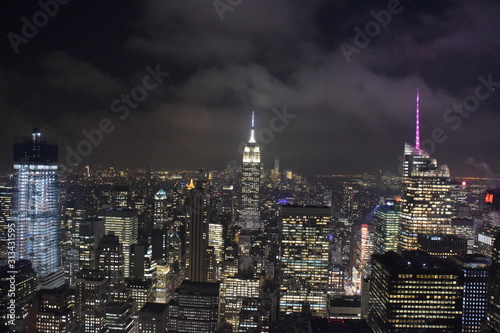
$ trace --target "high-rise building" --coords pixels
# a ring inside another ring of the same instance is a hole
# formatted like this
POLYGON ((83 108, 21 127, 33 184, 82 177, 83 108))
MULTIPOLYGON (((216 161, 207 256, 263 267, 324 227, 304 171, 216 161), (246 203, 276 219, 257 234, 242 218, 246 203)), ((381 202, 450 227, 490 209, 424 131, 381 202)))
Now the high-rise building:
POLYGON ((489 283, 487 301, 487 316, 485 326, 486 332, 493 333, 500 333, 500 232, 496 238, 493 248, 491 266, 489 274, 489 283))
POLYGON ((144 305, 142 309, 138 313, 138 332, 145 333, 167 333, 168 311, 168 305, 160 303, 153 303, 149 302, 144 305))
POLYGON ((156 273, 157 263, 152 258, 152 248, 150 245, 142 244, 133 244, 131 248, 130 277, 134 279, 144 279, 148 280, 155 281, 156 277, 156 273))
POLYGON ((287 314, 295 312, 301 312, 304 306, 309 306, 313 316, 326 317, 329 263, 329 237, 332 231, 331 224, 331 215, 329 207, 300 206, 283 206, 281 213, 282 234, 281 245, 280 306, 280 312, 287 314))
POLYGON ((345 294, 345 288, 346 272, 345 268, 341 265, 337 264, 332 264, 330 267, 329 272, 328 285, 329 283, 328 290, 329 295, 341 295, 345 294))
POLYGON ((419 96, 417 90, 417 104, 416 143, 415 148, 406 142, 405 146, 403 168, 403 178, 402 201, 400 224, 399 246, 401 250, 417 250, 417 234, 451 234, 451 218, 453 214, 453 207, 451 199, 450 174, 448 167, 444 165, 438 166, 437 160, 420 148, 419 117, 419 96))
POLYGON ((155 195, 154 200, 153 223, 153 229, 162 229, 167 219, 167 197, 166 192, 161 188, 155 195))
POLYGON ((212 333, 217 330, 219 301, 219 295, 220 283, 194 282, 185 280, 175 291, 174 299, 169 302, 169 311, 168 330, 178 332, 188 332, 192 333, 203 332, 212 333))
POLYGON ((31 138, 24 138, 14 145, 14 195, 13 208, 11 217, 16 229, 16 259, 30 260, 40 282, 46 280, 48 285, 52 282, 56 284, 64 282, 63 278, 57 281, 51 281, 48 275, 62 273, 60 234, 58 190, 58 146, 41 139, 41 134, 38 129, 34 129, 31 138))
POLYGON ((125 302, 111 302, 106 305, 106 324, 107 332, 120 333, 136 333, 136 323, 133 317, 132 309, 133 309, 132 304, 125 302))
POLYGON ((260 147, 256 141, 255 137, 254 120, 254 114, 252 111, 252 122, 250 138, 244 147, 243 156, 241 187, 241 207, 239 219, 242 229, 255 230, 261 228, 260 213, 260 184, 261 170, 260 147))
POLYGON ((493 250, 495 242, 497 236, 500 231, 500 213, 497 211, 493 211, 488 213, 484 216, 484 222, 477 235, 476 250, 477 252, 486 256, 492 258, 493 250))
POLYGON ((234 277, 228 277, 222 281, 220 291, 220 315, 221 321, 229 323, 232 327, 234 332, 239 326, 239 316, 242 308, 243 300, 248 297, 254 298, 259 297, 259 292, 260 284, 259 279, 251 277, 236 276, 234 277))
POLYGON ((467 253, 467 240, 454 235, 447 235, 439 234, 435 235, 419 234, 417 240, 418 249, 428 253, 429 254, 441 258, 446 258, 450 256, 458 255, 462 255, 467 253))
POLYGON ((449 262, 460 269, 463 275, 462 317, 462 333, 477 333, 481 332, 482 326, 485 320, 486 314, 488 283, 488 276, 490 265, 490 259, 484 256, 477 254, 468 254, 460 256, 455 256, 448 258, 449 262))
POLYGON ((119 238, 113 234, 103 235, 100 241, 97 248, 96 254, 98 262, 97 266, 99 271, 104 274, 104 276, 107 281, 108 287, 111 292, 120 290, 124 285, 124 266, 123 245, 119 242, 119 238))
POLYGON ((154 293, 156 303, 168 303, 173 297, 175 289, 181 284, 184 279, 184 273, 182 269, 181 271, 176 263, 176 265, 166 264, 165 262, 161 262, 157 264, 156 271, 156 281, 154 293))
POLYGON ((75 327, 74 310, 72 305, 69 300, 70 297, 68 288, 64 286, 53 289, 43 289, 38 292, 31 307, 28 319, 28 332, 65 333, 71 333, 75 327))
POLYGON ((379 206, 374 213, 375 221, 374 219, 375 231, 375 242, 374 249, 375 253, 382 254, 389 251, 397 251, 399 235, 399 228, 400 208, 399 203, 393 200, 386 200, 384 205, 379 206))
POLYGON ((222 263, 224 259, 224 250, 223 225, 219 223, 209 223, 209 232, 208 243, 209 247, 213 247, 215 256, 215 280, 217 280, 213 282, 220 281, 221 275, 222 263))
POLYGON ((270 308, 271 304, 266 300, 261 298, 249 297, 245 297, 242 302, 241 309, 239 316, 239 323, 237 332, 270 332, 270 308))
POLYGON ((77 244, 78 244, 79 260, 79 265, 80 269, 97 269, 97 263, 96 250, 99 242, 102 236, 105 235, 105 228, 103 219, 85 219, 79 223, 79 230, 77 244))
POLYGON ((37 279, 36 274, 31 265, 31 262, 27 260, 20 260, 15 262, 14 267, 9 264, 0 266, 0 331, 21 332, 25 332, 26 326, 26 318, 36 292, 37 284, 37 279))
POLYGON ((108 297, 107 282, 102 272, 94 270, 88 270, 84 269, 80 273, 76 280, 76 316, 77 320, 80 325, 81 332, 86 333, 104 333, 106 328, 105 323, 106 312, 105 311, 105 305, 108 297))
POLYGON ((154 299, 154 289, 151 280, 131 279, 126 280, 126 290, 130 294, 131 298, 135 301, 135 307, 133 312, 136 313, 148 302, 152 302, 154 299))
POLYGON ((119 208, 110 208, 99 212, 99 218, 104 219, 105 230, 106 234, 112 233, 119 238, 119 242, 123 244, 124 263, 124 270, 125 278, 129 277, 130 259, 130 245, 137 243, 138 233, 138 216, 136 210, 119 208))
POLYGON ((370 291, 370 306, 368 322, 374 333, 401 332, 461 332, 463 274, 459 269, 444 261, 420 251, 406 251, 401 255, 391 251, 384 254, 377 254, 373 255, 370 291))
POLYGON ((129 199, 131 195, 130 187, 127 185, 114 185, 110 192, 109 191, 110 200, 111 207, 129 208, 129 199))
POLYGON ((456 218, 451 221, 452 234, 467 240, 467 250, 469 254, 473 254, 475 240, 476 238, 474 221, 473 219, 463 218, 456 218))
POLYGON ((353 259, 352 278, 354 286, 357 291, 361 290, 361 286, 362 280, 370 274, 371 267, 370 262, 371 256, 374 251, 374 224, 368 223, 363 223, 357 224, 354 233, 354 240, 353 259))
POLYGON ((186 266, 188 279, 195 282, 207 282, 208 266, 208 235, 209 229, 208 204, 208 197, 199 183, 195 188, 191 189, 189 195, 187 204, 188 208, 188 217, 186 237, 186 266))

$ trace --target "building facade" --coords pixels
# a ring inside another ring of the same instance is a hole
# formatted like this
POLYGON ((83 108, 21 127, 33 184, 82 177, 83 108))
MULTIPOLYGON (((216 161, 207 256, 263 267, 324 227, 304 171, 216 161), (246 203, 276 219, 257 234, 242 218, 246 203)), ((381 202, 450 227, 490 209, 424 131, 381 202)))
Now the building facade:
POLYGON ((451 197, 450 171, 446 165, 438 165, 437 160, 430 155, 420 147, 420 124, 419 93, 417 89, 416 106, 416 127, 415 146, 405 143, 402 173, 403 177, 402 192, 402 201, 400 223, 399 250, 414 250, 418 249, 417 240, 418 234, 451 234, 451 219, 453 215, 453 205, 451 197))
POLYGON ((407 251, 400 255, 392 251, 385 254, 373 254, 372 272, 370 290, 370 305, 368 322, 374 333, 417 332, 461 332, 463 278, 460 270, 438 258, 433 257, 421 251, 407 251))
POLYGON ((31 138, 25 138, 20 142, 14 145, 14 201, 11 219, 15 223, 16 253, 16 259, 30 260, 38 278, 43 279, 54 273, 61 271, 62 266, 61 255, 59 211, 58 174, 58 146, 42 140, 40 131, 35 128, 31 138))
POLYGON ((385 204, 377 208, 374 214, 375 236, 375 242, 374 249, 375 253, 383 254, 383 253, 391 251, 397 251, 399 236, 399 228, 400 208, 399 203, 393 200, 386 200, 385 204))
POLYGON ((124 270, 125 278, 129 277, 130 273, 130 249, 131 245, 137 243, 138 233, 138 215, 136 210, 121 208, 113 208, 109 209, 103 210, 98 213, 99 218, 104 220, 105 232, 107 234, 112 233, 116 236, 118 236, 119 242, 123 245, 124 265, 124 270))
POLYGON ((244 147, 243 156, 241 187, 241 207, 239 219, 241 227, 248 230, 255 230, 261 228, 260 213, 260 188, 261 166, 260 147, 256 141, 255 137, 254 120, 254 113, 252 113, 252 123, 250 139, 249 140, 244 147))
POLYGON ((332 231, 330 209, 326 207, 300 206, 283 206, 282 211, 282 224, 281 255, 280 262, 281 266, 280 285, 280 312, 286 314, 300 312, 304 306, 309 306, 313 315, 322 317, 326 316, 329 265, 329 237, 332 231))

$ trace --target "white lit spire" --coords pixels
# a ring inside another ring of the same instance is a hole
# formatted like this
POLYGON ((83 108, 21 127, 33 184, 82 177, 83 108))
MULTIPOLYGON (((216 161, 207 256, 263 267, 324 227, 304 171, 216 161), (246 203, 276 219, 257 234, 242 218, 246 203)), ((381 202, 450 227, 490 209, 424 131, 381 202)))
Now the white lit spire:
POLYGON ((252 115, 251 130, 250 138, 249 143, 256 143, 255 137, 254 122, 254 111, 252 111, 252 115))

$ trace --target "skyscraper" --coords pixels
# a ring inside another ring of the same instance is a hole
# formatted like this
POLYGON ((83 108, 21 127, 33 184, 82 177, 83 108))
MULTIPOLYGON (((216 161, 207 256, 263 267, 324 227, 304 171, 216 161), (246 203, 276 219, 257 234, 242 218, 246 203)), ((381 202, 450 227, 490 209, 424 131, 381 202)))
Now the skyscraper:
POLYGON ((17 259, 23 259, 30 260, 38 278, 43 280, 53 273, 61 272, 61 256, 58 191, 58 146, 42 140, 40 130, 34 129, 31 138, 24 138, 14 145, 14 167, 15 171, 14 196, 14 204, 12 214, 12 220, 15 224, 16 232, 16 251, 17 259))
POLYGON ((86 219, 81 221, 79 225, 78 241, 79 263, 79 269, 97 269, 97 263, 96 250, 99 242, 102 236, 105 235, 105 228, 103 219, 86 219))
POLYGON ((168 313, 168 305, 160 303, 155 303, 147 302, 143 307, 138 314, 138 331, 142 333, 167 333, 168 313))
POLYGON ((478 254, 466 255, 451 257, 447 260, 463 272, 464 286, 462 300, 462 333, 477 333, 481 332, 481 327, 485 320, 486 315, 488 280, 488 274, 490 266, 490 259, 484 256, 478 254))
POLYGON ((83 269, 78 276, 76 280, 76 312, 77 320, 80 324, 81 332, 86 333, 105 332, 105 304, 107 300, 107 282, 103 273, 95 270, 91 270, 83 269))
POLYGON ((110 234, 102 236, 97 248, 96 255, 98 263, 97 267, 100 272, 103 273, 107 281, 109 290, 112 291, 119 291, 124 284, 124 268, 123 245, 119 242, 119 238, 113 234, 110 234))
POLYGON ((374 225, 370 223, 355 224, 357 225, 354 231, 354 241, 353 258, 352 279, 356 290, 361 290, 362 279, 368 276, 371 270, 370 263, 371 256, 374 251, 374 225))
POLYGON ((54 289, 43 289, 38 292, 29 311, 29 315, 27 320, 28 324, 28 332, 48 332, 52 333, 61 332, 73 332, 76 325, 74 318, 74 311, 73 306, 69 300, 70 297, 68 288, 64 285, 54 289))
POLYGON ((241 187, 241 201, 240 224, 243 229, 254 230, 261 228, 259 203, 260 199, 260 179, 261 171, 260 148, 255 139, 254 118, 254 114, 252 111, 252 122, 250 138, 244 147, 243 156, 241 187))
POLYGON ((194 282, 207 282, 208 264, 208 254, 207 250, 208 246, 208 235, 209 229, 207 203, 207 196, 200 184, 197 184, 196 188, 191 189, 189 194, 188 211, 187 235, 186 237, 187 241, 186 266, 188 279, 194 282))
POLYGON ((220 280, 223 258, 224 260, 224 240, 223 235, 224 229, 222 224, 218 223, 209 223, 209 229, 208 246, 214 248, 214 250, 216 265, 215 269, 216 273, 215 277, 218 282, 220 280))
POLYGON ((329 207, 299 206, 283 206, 282 212, 281 268, 280 285, 280 312, 286 314, 302 311, 303 306, 309 306, 313 316, 326 317, 329 262, 329 236, 331 232, 331 216, 329 207))
POLYGON ((258 297, 259 295, 260 284, 259 279, 251 277, 239 276, 225 278, 221 284, 220 293, 220 316, 221 320, 232 325, 235 332, 239 325, 239 315, 242 308, 242 303, 245 298, 250 297, 258 297))
POLYGON ((175 291, 174 299, 169 302, 169 309, 168 314, 169 318, 167 327, 169 332, 207 332, 212 333, 216 331, 218 319, 219 295, 220 283, 193 282, 185 280, 175 291))
POLYGON ((124 270, 125 278, 129 277, 130 267, 130 245, 137 243, 138 231, 138 216, 136 210, 117 208, 104 210, 99 212, 99 218, 104 219, 105 230, 106 234, 112 233, 119 238, 119 242, 123 244, 124 270))
POLYGON ((375 218, 374 224, 375 226, 375 243, 374 247, 375 253, 382 254, 389 251, 396 251, 398 246, 399 230, 400 208, 398 203, 392 200, 387 200, 384 205, 378 207, 374 214, 375 218))
POLYGON ((401 255, 391 251, 384 254, 377 254, 373 255, 370 295, 370 306, 368 322, 374 333, 401 332, 461 332, 463 274, 459 269, 439 259, 420 251, 406 251, 401 255))
POLYGON ((26 317, 31 306, 34 297, 36 293, 37 279, 35 271, 32 269, 31 262, 27 260, 21 260, 15 262, 14 268, 9 265, 0 265, 0 332, 9 331, 24 332, 26 328, 26 317))
POLYGON ((406 143, 403 164, 403 178, 402 203, 400 223, 399 246, 401 250, 417 250, 417 234, 451 234, 452 203, 451 199, 450 172, 446 165, 438 166, 437 160, 420 148, 419 119, 419 95, 417 90, 416 127, 416 143, 415 147, 406 143))
POLYGON ((153 229, 162 229, 167 218, 167 197, 166 193, 162 188, 155 194, 154 201, 153 224, 153 229))

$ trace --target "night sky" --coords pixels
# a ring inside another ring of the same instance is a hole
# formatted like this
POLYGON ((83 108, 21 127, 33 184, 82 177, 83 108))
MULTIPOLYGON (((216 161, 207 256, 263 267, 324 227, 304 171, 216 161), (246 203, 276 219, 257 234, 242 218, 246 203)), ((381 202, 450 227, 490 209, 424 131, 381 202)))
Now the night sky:
POLYGON ((494 176, 500 173, 499 147, 500 143, 500 89, 492 89, 500 84, 500 1, 438 1, 286 0, 176 0, 108 0, 104 1, 62 0, 56 9, 53 0, 43 0, 53 17, 43 14, 41 5, 34 1, 9 1, 0 3, 0 24, 2 35, 0 58, 0 157, 2 169, 12 166, 12 146, 17 137, 30 134, 32 127, 40 127, 44 136, 57 139, 60 149, 60 162, 66 165, 68 147, 74 149, 86 139, 83 133, 103 126, 108 131, 81 162, 129 168, 152 166, 157 169, 221 169, 231 160, 242 160, 237 147, 249 137, 251 110, 256 112, 257 141, 266 141, 263 158, 266 167, 271 167, 275 156, 279 155, 282 168, 295 170, 303 174, 352 174, 366 172, 396 173, 405 142, 415 143, 415 90, 420 89, 421 137, 438 161, 449 165, 452 176, 494 176), (132 93, 139 99, 126 101, 122 97, 132 93), (37 32, 29 29, 34 20, 38 22, 37 32), (158 82, 149 74, 156 71, 158 82))

